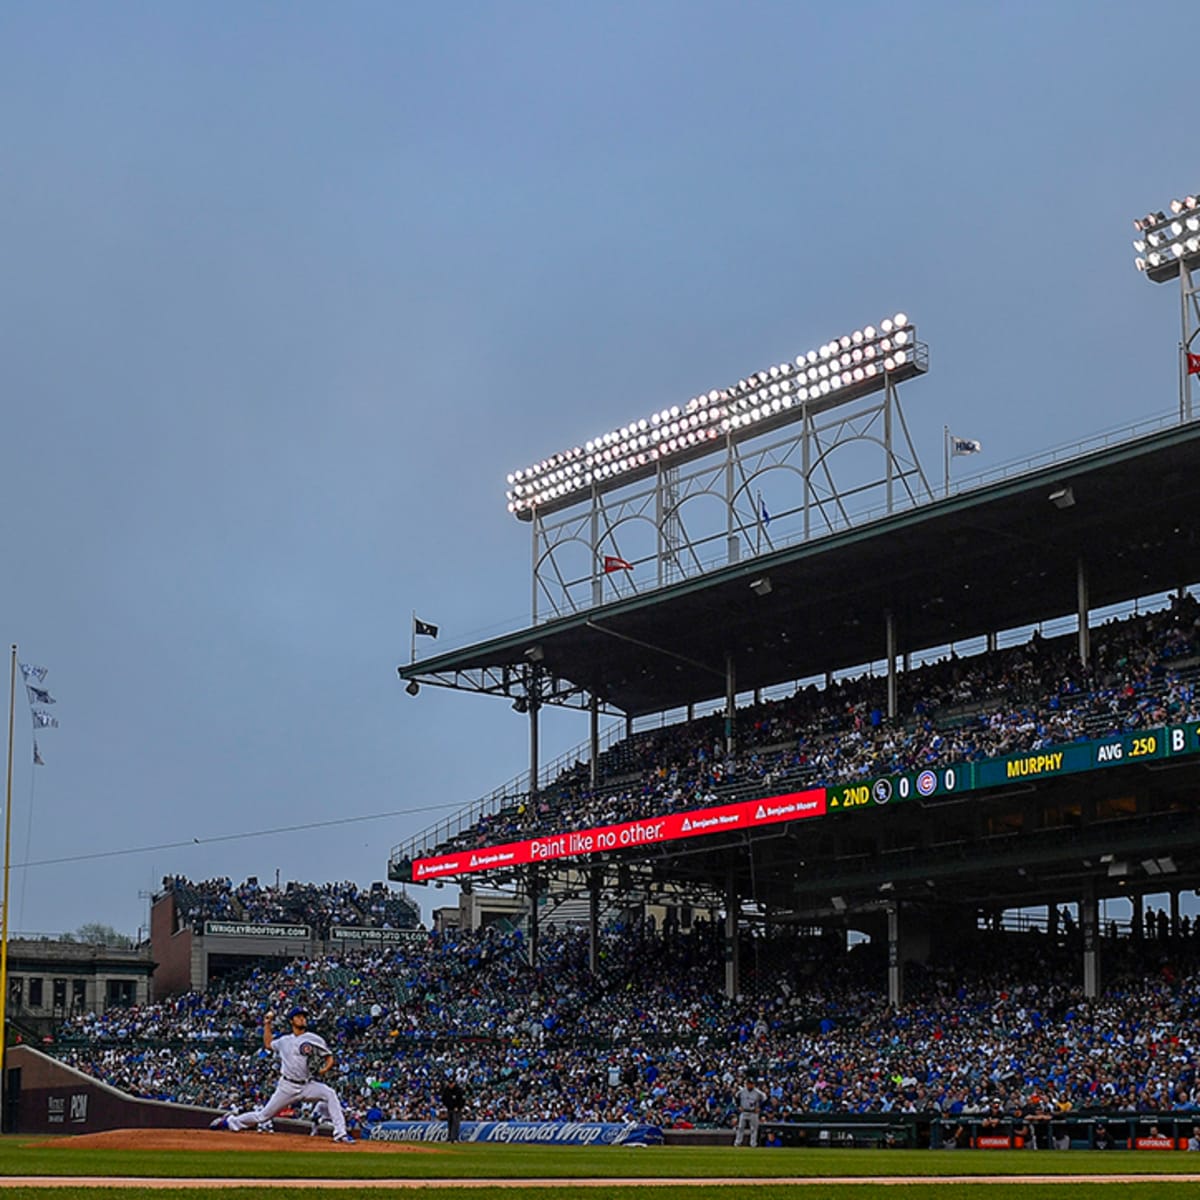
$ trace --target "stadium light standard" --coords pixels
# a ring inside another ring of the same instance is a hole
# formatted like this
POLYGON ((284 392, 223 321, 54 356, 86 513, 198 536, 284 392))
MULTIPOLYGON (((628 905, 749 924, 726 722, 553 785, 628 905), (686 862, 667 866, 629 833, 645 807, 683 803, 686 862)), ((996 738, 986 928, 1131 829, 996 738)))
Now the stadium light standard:
POLYGON ((1193 194, 1170 201, 1169 212, 1155 211, 1133 221, 1138 235, 1133 244, 1136 253, 1135 267, 1153 282, 1163 283, 1179 278, 1180 284, 1181 336, 1179 355, 1180 417, 1182 421, 1191 420, 1193 411, 1191 393, 1192 377, 1200 374, 1200 357, 1196 343, 1200 330, 1200 292, 1193 279, 1193 271, 1200 269, 1200 195, 1193 194))
POLYGON ((898 385, 929 370, 929 354, 908 314, 900 310, 730 383, 640 417, 508 474, 507 511, 530 526, 532 538, 532 621, 539 624, 539 607, 548 602, 552 615, 561 616, 712 570, 720 557, 727 566, 774 549, 776 537, 812 537, 854 523, 848 507, 875 495, 890 515, 898 501, 911 506, 933 498, 899 402, 898 385), (859 441, 867 447, 876 467, 842 467, 840 484, 829 464, 831 450, 859 441), (654 551, 633 553, 618 544, 626 529, 653 527, 654 551), (780 488, 769 502, 757 485, 780 466, 789 472, 770 481, 780 488), (783 525, 767 532, 773 514, 783 525), (587 547, 588 560, 580 562, 579 547, 587 547))
POLYGON ((926 371, 926 348, 917 342, 915 325, 904 312, 884 318, 878 326, 868 325, 720 389, 714 389, 613 430, 508 475, 507 510, 521 520, 532 520, 536 511, 548 513, 571 506, 595 491, 608 491, 654 474, 659 463, 675 465, 712 453, 728 438, 739 441, 873 392, 926 371))

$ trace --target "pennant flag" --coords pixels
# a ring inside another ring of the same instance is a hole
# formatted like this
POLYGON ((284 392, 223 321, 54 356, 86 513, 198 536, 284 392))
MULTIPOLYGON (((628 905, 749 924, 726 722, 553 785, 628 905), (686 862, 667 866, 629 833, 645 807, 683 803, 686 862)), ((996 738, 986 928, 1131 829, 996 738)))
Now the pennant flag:
POLYGON ((633 565, 619 556, 605 555, 603 559, 603 569, 606 574, 621 570, 633 570, 633 565))
POLYGON ((982 451, 982 446, 979 441, 970 439, 955 437, 951 437, 951 452, 953 456, 964 456, 978 453, 982 451))
POLYGON ((1194 354, 1187 351, 1187 372, 1189 375, 1196 374, 1200 374, 1200 354, 1194 354))
POLYGON ((414 616, 414 626, 413 631, 415 636, 427 636, 436 639, 438 636, 438 626, 421 620, 414 616))
POLYGON ((770 526, 771 516, 761 496, 759 497, 760 519, 764 527, 770 526))
POLYGON ((48 672, 48 668, 23 663, 19 665, 25 681, 35 680, 39 685, 43 682, 48 672))
POLYGON ((57 703, 47 690, 43 689, 27 684, 26 688, 30 704, 54 704, 57 703))
POLYGON ((32 714, 35 726, 38 728, 58 728, 59 724, 58 720, 47 713, 37 710, 33 710, 32 714))
POLYGON ((33 764, 36 766, 44 766, 44 761, 41 756, 37 742, 34 739, 33 746, 33 764))

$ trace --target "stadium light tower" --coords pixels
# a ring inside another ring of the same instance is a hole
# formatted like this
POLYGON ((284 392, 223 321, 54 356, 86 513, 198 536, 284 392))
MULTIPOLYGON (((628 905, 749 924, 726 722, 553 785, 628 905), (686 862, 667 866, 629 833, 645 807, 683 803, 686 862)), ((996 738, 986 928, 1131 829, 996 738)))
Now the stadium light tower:
POLYGON ((1168 212, 1155 211, 1133 221, 1138 237, 1132 242, 1136 252, 1135 267, 1155 283, 1162 283, 1179 278, 1180 284, 1181 336, 1179 355, 1180 416, 1183 421, 1191 420, 1193 411, 1191 392, 1193 376, 1200 376, 1200 357, 1196 340, 1200 334, 1200 293, 1193 279, 1193 271, 1200 269, 1200 196, 1192 194, 1180 199, 1172 199, 1168 212))
POLYGON ((654 474, 659 463, 675 465, 712 452, 724 437, 739 441, 800 418, 803 410, 820 411, 873 392, 925 371, 925 348, 917 343, 915 328, 905 313, 884 319, 878 328, 869 325, 787 361, 756 373, 724 389, 713 390, 599 436, 509 475, 508 509, 521 520, 531 520, 535 511, 552 512, 585 499, 591 490, 607 491, 654 474))
POLYGON ((932 497, 899 404, 897 385, 928 371, 928 351, 909 316, 899 311, 736 381, 649 414, 508 474, 507 508, 514 517, 533 526, 533 621, 595 606, 611 598, 658 586, 775 549, 788 534, 806 540, 854 523, 847 505, 877 496, 885 512, 932 497), (835 479, 830 452, 857 440, 883 456, 873 476, 835 479), (638 548, 639 531, 654 531, 638 548))

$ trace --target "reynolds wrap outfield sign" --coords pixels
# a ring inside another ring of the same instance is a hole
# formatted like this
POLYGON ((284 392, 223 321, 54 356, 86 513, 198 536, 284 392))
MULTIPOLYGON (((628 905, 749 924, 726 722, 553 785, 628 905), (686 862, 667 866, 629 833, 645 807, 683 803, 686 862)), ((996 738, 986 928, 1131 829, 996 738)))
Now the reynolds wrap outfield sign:
POLYGON ((891 804, 988 789, 1143 762, 1200 754, 1200 723, 1163 727, 1043 748, 1004 757, 867 778, 856 782, 604 826, 563 832, 533 839, 415 860, 412 865, 412 880, 416 882, 654 844, 840 813, 872 812, 891 804))
MULTIPOLYGON (((663 1141, 662 1129, 652 1125, 587 1122, 465 1121, 461 1124, 460 1136, 462 1141, 473 1142, 577 1145, 661 1145, 663 1141)), ((366 1133, 370 1141, 446 1141, 448 1125, 443 1121, 387 1121, 367 1126, 366 1133)))

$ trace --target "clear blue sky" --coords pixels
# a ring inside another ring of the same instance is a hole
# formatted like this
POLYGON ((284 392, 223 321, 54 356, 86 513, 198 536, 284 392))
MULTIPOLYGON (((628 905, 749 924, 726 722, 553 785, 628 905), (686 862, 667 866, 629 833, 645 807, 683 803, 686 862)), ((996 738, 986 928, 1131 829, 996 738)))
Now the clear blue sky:
MULTIPOLYGON (((62 727, 41 737, 45 765, 31 786, 27 713, 18 713, 13 863, 184 841, 183 848, 14 872, 12 927, 53 932, 98 919, 132 934, 146 917, 139 895, 165 875, 381 880, 389 847, 440 815, 425 808, 469 802, 525 768, 525 724, 502 702, 425 691, 414 704, 396 681, 413 607, 457 643, 528 617, 528 530, 504 511, 504 475, 517 466, 903 308, 931 347, 932 372, 907 388, 906 408, 928 470, 939 474, 942 424, 984 443, 982 467, 1175 405, 1176 294, 1133 273, 1130 219, 1200 185, 1194 144, 1196 5, 1167 1, 1145 16, 1112 2, 483 4, 9 3, 0 6, 0 385, 4 465, 0 473, 0 640, 47 667, 62 727), (408 815, 283 836, 237 839, 244 832, 398 810, 408 815)), ((585 739, 586 718, 555 713, 546 723, 550 752, 585 739)))

